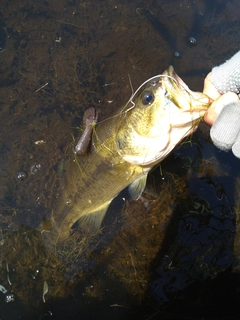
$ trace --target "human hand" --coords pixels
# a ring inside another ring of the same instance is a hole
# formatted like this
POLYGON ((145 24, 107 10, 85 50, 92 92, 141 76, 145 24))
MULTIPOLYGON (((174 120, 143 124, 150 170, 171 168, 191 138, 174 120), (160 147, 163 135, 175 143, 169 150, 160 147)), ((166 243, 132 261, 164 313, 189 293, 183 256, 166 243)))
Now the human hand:
POLYGON ((239 99, 236 93, 232 92, 227 92, 223 94, 219 92, 211 81, 211 73, 212 75, 211 71, 207 76, 204 81, 204 86, 203 93, 205 94, 213 100, 213 102, 206 113, 204 117, 204 121, 208 124, 212 126, 213 124, 216 120, 223 108, 229 104, 232 103, 239 101, 239 99))
POLYGON ((240 159, 240 102, 237 94, 233 92, 228 92, 221 94, 216 88, 211 81, 211 73, 209 73, 205 79, 204 84, 204 88, 203 92, 207 95, 213 100, 214 100, 204 117, 204 121, 208 124, 212 126, 210 133, 213 143, 219 148, 225 151, 232 149, 233 154, 240 159))

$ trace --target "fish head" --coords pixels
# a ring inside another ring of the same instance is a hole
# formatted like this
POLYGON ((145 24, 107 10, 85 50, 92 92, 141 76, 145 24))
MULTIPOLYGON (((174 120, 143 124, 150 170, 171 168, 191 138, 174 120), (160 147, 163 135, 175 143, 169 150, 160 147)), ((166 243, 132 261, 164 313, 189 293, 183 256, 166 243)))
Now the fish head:
POLYGON ((149 79, 140 86, 121 111, 121 116, 116 131, 116 142, 119 155, 126 161, 134 165, 152 166, 164 159, 181 140, 195 131, 201 119, 207 110, 211 102, 209 98, 201 92, 192 92, 179 76, 174 71, 173 67, 169 66, 167 70, 161 75, 156 76, 149 79))

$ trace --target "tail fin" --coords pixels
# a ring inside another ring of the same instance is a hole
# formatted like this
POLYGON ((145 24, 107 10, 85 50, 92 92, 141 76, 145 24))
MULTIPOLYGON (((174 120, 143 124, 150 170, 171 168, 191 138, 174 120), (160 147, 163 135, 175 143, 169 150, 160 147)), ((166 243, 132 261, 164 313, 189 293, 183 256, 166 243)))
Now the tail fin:
POLYGON ((40 227, 42 236, 45 246, 47 250, 53 253, 56 253, 57 249, 56 251, 57 244, 59 241, 61 237, 58 229, 53 221, 48 219, 49 220, 45 220, 42 222, 40 227))
POLYGON ((48 251, 49 251, 56 254, 57 249, 56 248, 58 242, 59 234, 58 230, 55 228, 51 230, 42 230, 41 232, 44 243, 47 250, 48 251))

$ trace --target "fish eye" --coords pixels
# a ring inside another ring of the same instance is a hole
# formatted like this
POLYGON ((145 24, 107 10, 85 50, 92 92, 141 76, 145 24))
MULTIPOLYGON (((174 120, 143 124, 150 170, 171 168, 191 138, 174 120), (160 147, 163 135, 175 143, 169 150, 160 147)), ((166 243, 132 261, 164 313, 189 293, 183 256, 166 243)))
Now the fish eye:
POLYGON ((150 90, 147 90, 143 91, 143 92, 141 96, 141 100, 143 105, 150 105, 154 100, 154 95, 150 90))

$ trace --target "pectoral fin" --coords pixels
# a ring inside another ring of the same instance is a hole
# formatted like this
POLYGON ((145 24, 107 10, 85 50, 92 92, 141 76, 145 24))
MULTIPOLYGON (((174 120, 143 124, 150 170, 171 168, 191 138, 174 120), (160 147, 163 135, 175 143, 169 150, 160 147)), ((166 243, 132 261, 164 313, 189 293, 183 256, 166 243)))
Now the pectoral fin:
POLYGON ((130 183, 129 188, 128 186, 129 192, 132 198, 135 200, 139 199, 143 192, 145 188, 147 179, 147 175, 146 174, 141 177, 137 179, 131 184, 130 183))
POLYGON ((78 220, 78 224, 79 226, 84 232, 93 234, 97 232, 99 229, 103 220, 107 210, 112 200, 110 200, 103 205, 97 210, 93 212, 87 214, 83 216, 78 220))

